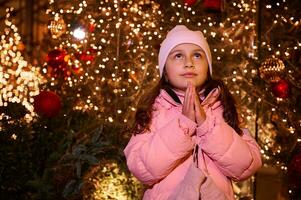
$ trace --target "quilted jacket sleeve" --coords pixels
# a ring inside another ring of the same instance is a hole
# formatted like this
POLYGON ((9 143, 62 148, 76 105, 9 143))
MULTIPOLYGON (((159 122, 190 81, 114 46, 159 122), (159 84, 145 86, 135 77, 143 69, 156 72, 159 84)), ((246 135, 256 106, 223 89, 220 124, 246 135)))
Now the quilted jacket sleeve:
POLYGON ((234 129, 225 122, 222 116, 223 109, 222 106, 218 106, 216 109, 210 108, 206 111, 206 119, 202 125, 197 128, 197 137, 198 142, 204 153, 205 153, 209 156, 224 175, 236 181, 240 181, 248 178, 252 175, 261 167, 262 163, 261 159, 260 148, 257 143, 250 135, 247 129, 243 129, 243 135, 241 136, 236 133, 234 129))
POLYGON ((191 136, 195 131, 196 127, 196 123, 187 118, 179 112, 173 109, 171 110, 162 110, 157 112, 156 116, 152 122, 151 131, 133 136, 130 140, 124 151, 126 157, 129 170, 144 184, 151 185, 159 181, 165 177, 189 154, 190 154, 194 146, 194 143, 191 136))

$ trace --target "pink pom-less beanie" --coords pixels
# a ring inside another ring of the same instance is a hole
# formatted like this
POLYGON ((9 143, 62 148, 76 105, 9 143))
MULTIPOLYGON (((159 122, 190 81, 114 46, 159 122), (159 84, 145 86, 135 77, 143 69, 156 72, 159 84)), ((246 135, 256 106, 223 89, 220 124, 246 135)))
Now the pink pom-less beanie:
POLYGON ((212 75, 212 59, 210 49, 208 44, 204 36, 201 31, 193 31, 187 28, 186 26, 182 25, 178 25, 173 28, 173 29, 169 31, 166 37, 162 43, 161 44, 159 52, 159 65, 160 77, 162 77, 163 71, 166 61, 167 58, 171 50, 176 46, 180 44, 187 43, 189 43, 197 45, 202 48, 202 49, 205 53, 208 63, 210 75, 212 75))

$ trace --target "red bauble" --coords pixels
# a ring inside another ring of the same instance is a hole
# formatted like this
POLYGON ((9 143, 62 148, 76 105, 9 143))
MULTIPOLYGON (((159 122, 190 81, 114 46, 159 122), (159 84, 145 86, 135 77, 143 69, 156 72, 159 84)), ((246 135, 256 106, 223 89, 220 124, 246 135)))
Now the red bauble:
POLYGON ((95 56, 90 54, 84 53, 83 52, 80 56, 80 60, 84 61, 85 62, 89 61, 92 62, 95 58, 95 56))
POLYGON ((191 6, 195 4, 197 1, 198 0, 184 0, 184 4, 188 5, 186 6, 191 6))
POLYGON ((204 0, 203 2, 203 6, 205 9, 214 10, 220 11, 223 10, 223 0, 204 0))
POLYGON ((90 61, 90 62, 94 61, 95 57, 95 51, 94 49, 90 49, 81 53, 77 54, 77 56, 81 61, 85 62, 90 61))
POLYGON ((288 97, 290 92, 290 88, 289 83, 285 80, 283 79, 277 82, 272 85, 272 92, 274 95, 275 96, 281 98, 286 98, 288 97))
POLYGON ((90 23, 88 27, 89 32, 91 32, 91 33, 95 31, 95 29, 96 25, 92 23, 90 23))
POLYGON ((39 114, 43 116, 49 117, 54 117, 58 114, 61 109, 61 100, 59 96, 55 93, 50 91, 41 91, 40 94, 34 97, 34 110, 39 114))
POLYGON ((47 56, 47 63, 50 67, 58 69, 59 68, 64 68, 66 65, 67 64, 65 60, 66 52, 62 50, 58 49, 57 49, 50 51, 47 56))

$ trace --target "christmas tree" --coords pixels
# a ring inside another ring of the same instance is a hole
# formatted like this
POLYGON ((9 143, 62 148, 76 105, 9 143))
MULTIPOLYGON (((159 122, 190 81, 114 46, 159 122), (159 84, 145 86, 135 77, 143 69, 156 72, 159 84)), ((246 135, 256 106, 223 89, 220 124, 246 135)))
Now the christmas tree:
MULTIPOLYGON (((143 89, 156 81, 157 74, 156 57, 158 43, 157 39, 161 37, 159 25, 160 21, 160 14, 159 5, 151 1, 126 1, 116 2, 101 1, 97 2, 75 1, 50 1, 47 11, 50 19, 49 27, 50 37, 49 44, 44 66, 42 71, 48 82, 40 86, 41 92, 34 97, 34 108, 39 117, 27 127, 26 133, 31 133, 31 138, 26 141, 27 152, 30 156, 25 160, 33 167, 27 169, 25 174, 31 177, 19 182, 11 181, 14 188, 14 194, 8 192, 8 188, 3 189, 4 197, 11 198, 15 195, 24 198, 31 196, 35 199, 45 198, 50 199, 62 197, 66 198, 105 199, 109 198, 118 199, 131 199, 140 198, 142 186, 126 171, 125 160, 122 151, 129 137, 125 131, 131 122, 131 118, 134 114, 136 101, 143 89), (21 184, 26 185, 28 192, 22 192, 21 184)), ((21 153, 15 150, 16 155, 21 153)))
MULTIPOLYGON (((300 166, 301 155, 300 146, 300 69, 300 10, 297 0, 273 2, 266 0, 257 1, 253 0, 242 1, 238 0, 225 1, 219 0, 173 0, 156 2, 148 0, 84 1, 51 0, 46 12, 49 17, 49 34, 44 40, 45 59, 38 58, 44 63, 42 71, 47 82, 40 76, 40 69, 25 62, 20 52, 22 48, 16 28, 10 21, 6 21, 7 28, 1 39, 1 84, 1 107, 3 111, 1 117, 1 168, 0 195, 4 199, 138 199, 142 194, 143 186, 128 172, 122 151, 131 135, 126 130, 131 126, 137 101, 145 89, 155 84, 159 78, 157 67, 157 55, 160 43, 170 29, 177 24, 184 24, 192 29, 201 29, 210 44, 213 57, 213 73, 214 77, 223 79, 237 101, 237 105, 243 125, 248 128, 261 146, 265 167, 273 167, 280 170, 285 193, 289 194, 292 199, 300 198, 301 173, 300 166)), ((242 183, 234 183, 234 189, 237 199, 256 199, 256 176, 242 183)))
MULTIPOLYGON (((68 182, 60 181, 65 185, 64 196, 69 197, 82 190, 82 197, 88 199, 105 199, 109 198, 118 199, 127 199, 138 198, 141 194, 141 187, 136 180, 124 172, 126 167, 122 151, 128 139, 125 130, 130 126, 135 109, 137 101, 144 88, 148 87, 157 80, 157 73, 156 58, 158 41, 161 37, 161 30, 159 26, 161 15, 158 4, 152 1, 72 1, 50 1, 46 12, 50 17, 49 29, 51 38, 51 45, 48 52, 45 65, 45 75, 52 81, 45 87, 57 93, 64 100, 69 99, 62 111, 67 116, 74 116, 74 112, 86 114, 91 120, 87 121, 77 118, 81 123, 82 129, 76 131, 75 142, 69 148, 73 149, 85 147, 85 156, 92 167, 83 163, 80 156, 76 157, 73 152, 66 151, 65 157, 71 157, 76 162, 73 166, 77 172, 76 176, 68 182), (88 152, 88 146, 94 150, 88 152), (98 132, 100 126, 104 127, 98 132), (96 134, 94 138, 91 134, 96 134)), ((67 164, 72 165, 68 159, 67 164)))
POLYGON ((93 2, 79 1, 75 1, 71 3, 68 1, 56 1, 50 2, 48 12, 51 18, 49 28, 52 36, 54 45, 48 53, 47 72, 52 78, 53 85, 67 85, 77 93, 77 101, 73 109, 89 111, 93 111, 97 117, 102 118, 106 121, 111 122, 127 122, 135 109, 135 101, 141 92, 142 87, 146 87, 156 80, 157 74, 156 63, 155 65, 158 41, 161 37, 160 29, 159 25, 160 21, 160 14, 159 5, 151 1, 116 1, 112 2, 106 1, 93 2), (62 77, 65 83, 59 82, 62 77))
POLYGON ((43 77, 40 73, 40 68, 35 66, 31 66, 24 58, 22 55, 22 50, 24 50, 24 46, 22 42, 17 28, 13 22, 11 15, 14 9, 12 8, 6 9, 6 14, 4 23, 5 27, 2 34, 0 44, 0 73, 1 71, 0 80, 0 88, 1 92, 0 101, 0 105, 2 113, 0 117, 0 120, 10 121, 10 123, 17 123, 16 121, 20 119, 26 123, 32 121, 35 115, 33 104, 33 97, 39 93, 39 85, 45 81, 43 77), (24 112, 18 112, 22 110, 24 112))
MULTIPOLYGON (((256 57, 256 50, 253 45, 256 45, 256 18, 254 14, 256 10, 256 5, 254 1, 244 1, 244 5, 237 1, 229 2, 226 6, 224 1, 184 1, 169 1, 169 5, 165 4, 165 27, 173 26, 176 24, 183 24, 194 30, 201 30, 208 41, 212 52, 213 64, 213 77, 223 79, 228 86, 232 94, 239 100, 238 109, 242 119, 250 118, 253 109, 250 105, 249 99, 246 91, 250 85, 251 80, 255 71, 251 69, 248 63, 254 63, 254 57, 256 57), (238 74, 243 71, 245 74, 238 74), (250 75, 244 75, 248 72, 250 75)), ((234 184, 234 190, 237 198, 253 198, 254 189, 253 188, 253 180, 251 179, 244 182, 234 184)), ((245 127, 248 127, 254 134, 254 120, 246 120, 245 127)))
POLYGON ((282 170, 283 184, 284 190, 289 193, 289 198, 294 199, 300 199, 301 190, 300 183, 301 178, 300 161, 300 148, 301 136, 300 115, 298 114, 300 110, 300 69, 297 69, 301 62, 300 55, 300 6, 297 1, 277 2, 262 1, 261 10, 264 26, 261 25, 261 29, 258 48, 260 61, 259 74, 264 83, 257 86, 261 91, 263 103, 258 104, 258 134, 261 143, 263 156, 267 165, 273 165, 282 170))
POLYGON ((34 110, 34 96, 38 95, 40 91, 40 87, 45 81, 45 80, 40 71, 40 67, 29 64, 24 58, 22 54, 24 49, 24 46, 13 19, 12 14, 15 10, 12 8, 7 8, 4 23, 4 30, 0 31, 2 32, 0 44, 0 88, 1 92, 0 97, 0 108, 1 112, 0 119, 0 136, 1 146, 0 150, 1 154, 0 162, 1 178, 0 180, 1 184, 0 194, 1 198, 6 196, 6 194, 12 194, 23 189, 24 184, 23 180, 29 179, 33 174, 28 173, 33 170, 34 170, 31 161, 30 147, 30 142, 33 138, 30 129, 30 123, 33 123, 37 116, 34 110))
MULTIPOLYGON (((283 185, 288 185, 288 188, 284 188, 285 193, 289 193, 294 198, 300 198, 300 169, 299 165, 300 161, 300 116, 298 112, 300 108, 300 71, 297 67, 300 63, 300 15, 298 11, 297 1, 283 2, 257 1, 231 1, 227 2, 218 0, 214 1, 196 1, 185 0, 181 1, 171 1, 169 6, 165 4, 167 21, 186 25, 192 28, 202 30, 211 47, 213 56, 214 76, 223 79, 237 101, 237 105, 244 126, 249 128, 262 148, 264 167, 274 167, 279 170, 282 177, 283 185)), ((252 188, 252 180, 243 187, 234 187, 238 198, 252 198, 256 188, 252 188), (243 188, 248 188, 245 192, 243 188)))

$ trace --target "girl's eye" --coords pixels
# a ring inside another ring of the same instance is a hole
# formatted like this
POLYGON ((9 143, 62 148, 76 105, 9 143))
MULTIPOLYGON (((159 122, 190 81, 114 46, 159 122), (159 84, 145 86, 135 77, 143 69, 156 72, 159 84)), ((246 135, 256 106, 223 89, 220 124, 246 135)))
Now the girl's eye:
POLYGON ((182 59, 183 57, 183 55, 179 53, 177 54, 175 54, 174 58, 177 59, 182 59))
POLYGON ((202 57, 201 53, 195 53, 194 56, 196 58, 201 58, 202 57))

